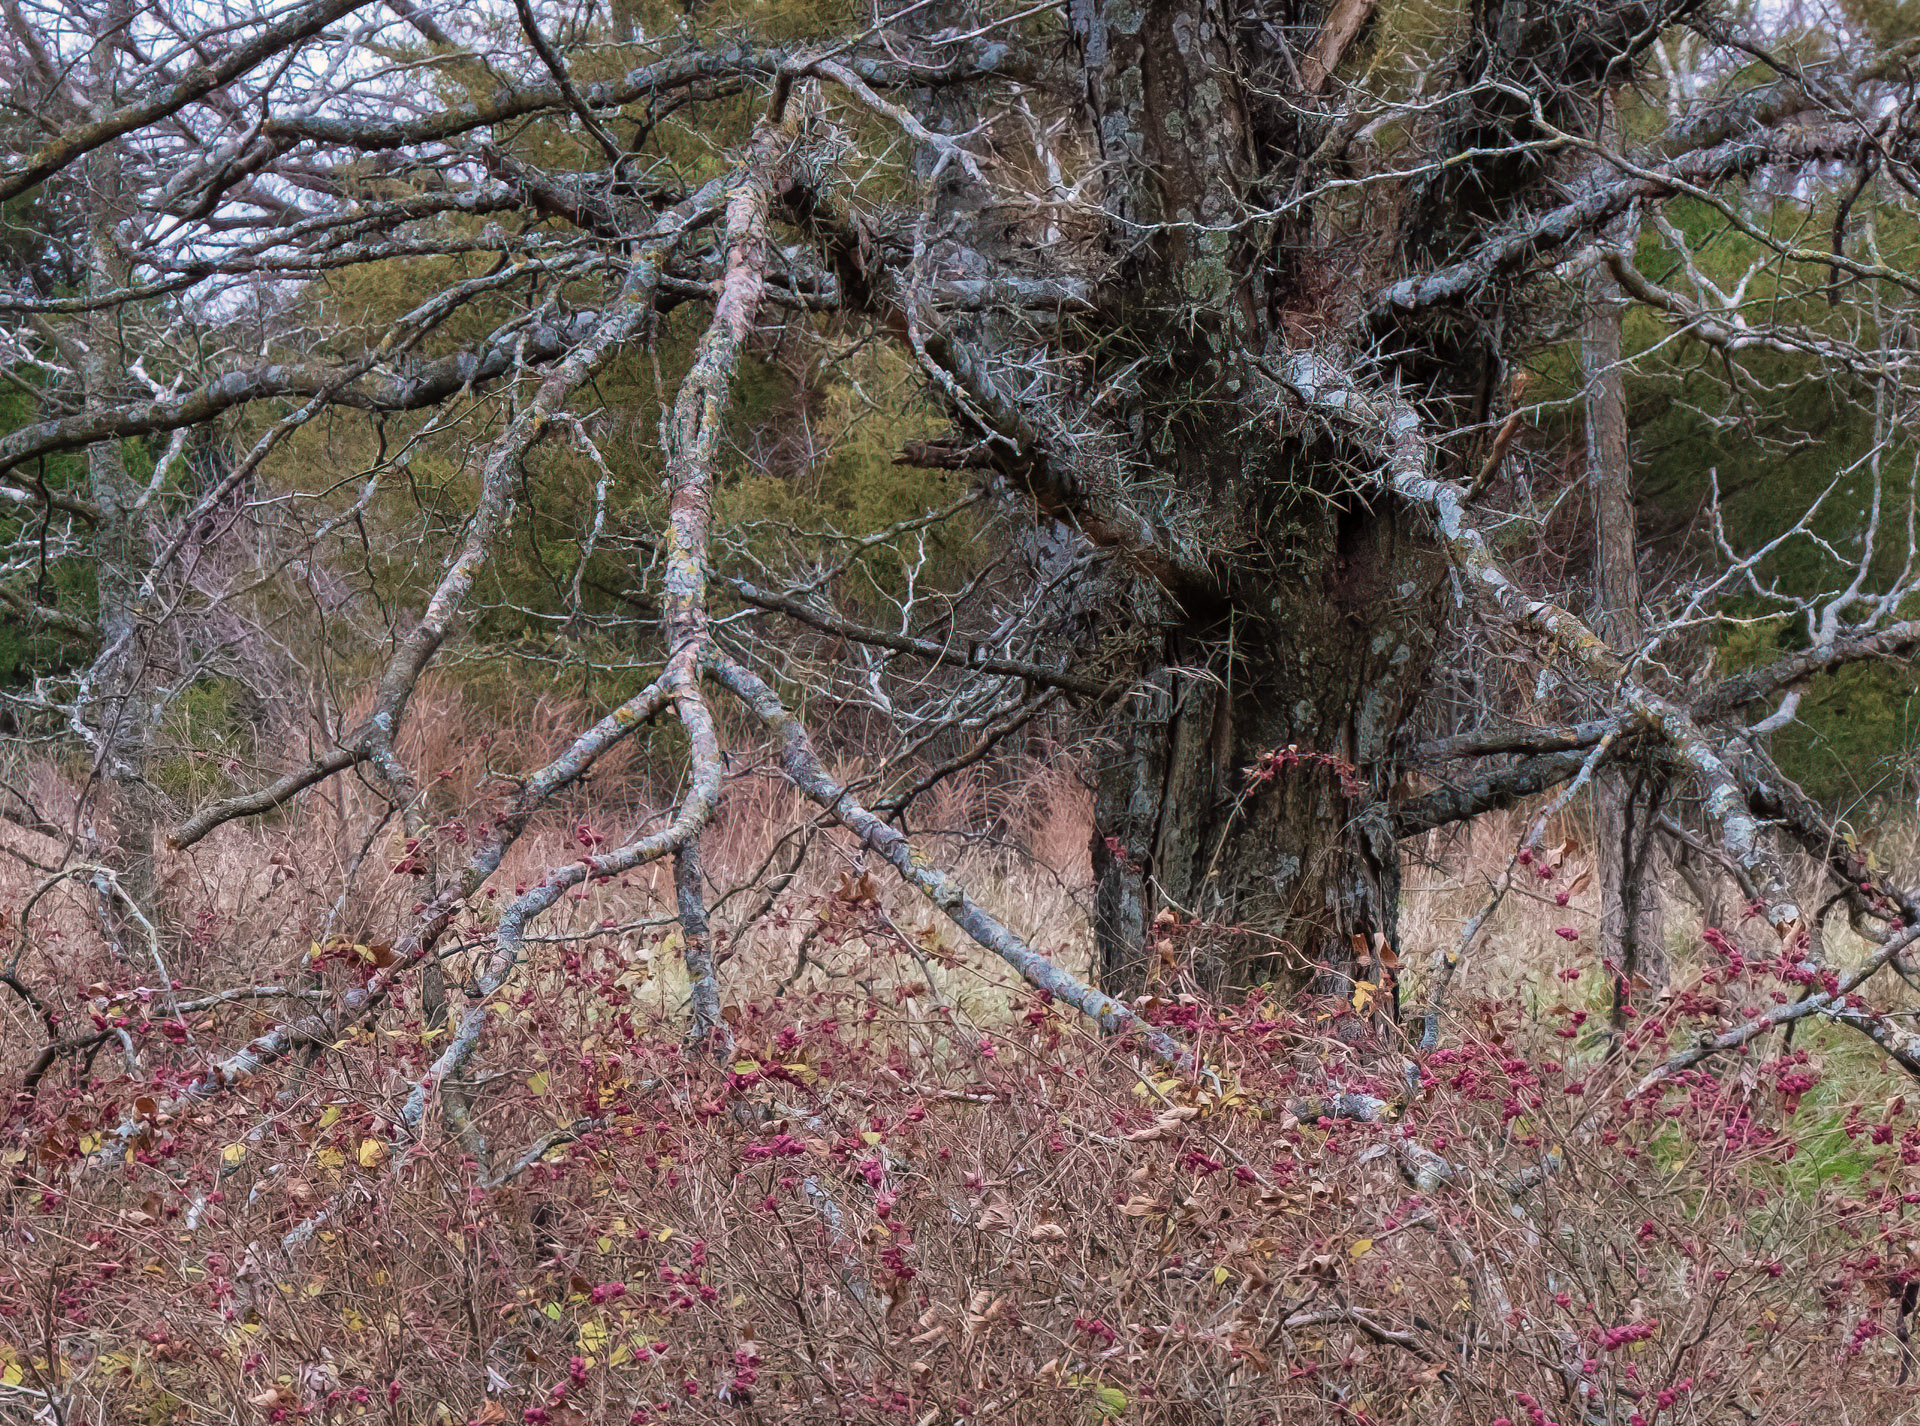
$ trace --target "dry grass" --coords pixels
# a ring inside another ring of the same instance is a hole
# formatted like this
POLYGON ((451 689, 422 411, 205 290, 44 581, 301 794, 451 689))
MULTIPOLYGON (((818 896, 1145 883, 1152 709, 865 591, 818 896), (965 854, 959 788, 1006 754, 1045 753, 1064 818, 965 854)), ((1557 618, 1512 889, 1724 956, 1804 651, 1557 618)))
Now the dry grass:
MULTIPOLYGON (((347 776, 279 820, 228 823, 189 851, 161 851, 159 870, 176 958, 167 969, 191 990, 217 989, 242 981, 286 983, 305 969, 309 944, 335 936, 358 942, 393 940, 407 922, 420 887, 392 869, 404 859, 405 833, 371 789, 347 776)), ((915 835, 950 859, 991 909, 1083 973, 1091 956, 1086 917, 1090 799, 1077 780, 1059 768, 1036 763, 1019 781, 962 775, 928 792, 912 811, 915 835)), ((816 909, 847 876, 869 873, 871 859, 835 830, 812 833, 805 866, 768 916, 751 881, 785 869, 813 810, 770 768, 742 765, 733 776, 721 813, 703 840, 703 858, 731 989, 752 999, 789 979, 816 909)), ((544 692, 507 707, 476 711, 453 682, 429 677, 416 696, 401 748, 412 764, 434 774, 425 795, 436 838, 449 854, 484 823, 507 785, 492 775, 538 766, 591 717, 579 700, 544 692)), ((654 785, 642 743, 630 742, 602 757, 590 781, 557 803, 513 847, 492 886, 512 891, 577 856, 581 828, 619 839, 660 822, 675 790, 654 785)), ((648 955, 673 907, 670 872, 658 865, 611 883, 597 883, 559 904, 538 929, 542 938, 576 938, 612 923, 636 928, 622 937, 594 937, 595 956, 648 955)), ((77 947, 86 961, 98 952, 88 891, 70 882, 50 891, 36 906, 22 970, 35 985, 70 982, 77 947)), ((939 949, 941 989, 966 997, 1001 979, 926 906, 887 877, 872 878, 900 931, 939 949)), ((75 791, 56 768, 30 763, 35 799, 41 807, 71 807, 75 791)), ((12 859, 0 864, 0 902, 17 905, 43 877, 33 867, 12 859)), ((60 843, 0 822, 0 841, 43 863, 58 860, 60 843)), ((806 991, 827 975, 849 973, 845 958, 810 950, 796 987, 806 991)), ((665 1006, 681 987, 676 960, 656 959, 657 993, 665 1006)), ((843 764, 838 774, 857 779, 858 764, 843 764)))

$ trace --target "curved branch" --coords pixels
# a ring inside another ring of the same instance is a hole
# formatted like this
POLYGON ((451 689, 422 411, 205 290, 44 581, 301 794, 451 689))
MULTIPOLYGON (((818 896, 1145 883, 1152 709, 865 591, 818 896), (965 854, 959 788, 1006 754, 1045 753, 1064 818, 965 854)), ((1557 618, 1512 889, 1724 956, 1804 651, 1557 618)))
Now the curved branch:
POLYGON ((39 604, 16 591, 0 584, 0 608, 9 612, 17 622, 29 632, 44 632, 91 647, 101 643, 100 631, 91 623, 56 607, 39 604))
MULTIPOLYGON (((271 119, 261 129, 267 138, 301 140, 366 152, 439 142, 540 112, 570 107, 559 84, 503 86, 487 96, 412 120, 378 122, 317 113, 271 119)), ((719 50, 696 50, 633 69, 618 79, 575 85, 579 100, 593 110, 611 109, 707 83, 718 93, 733 93, 750 81, 771 81, 808 63, 806 55, 783 48, 742 44, 719 50)), ((940 88, 993 77, 1020 79, 1032 75, 1029 57, 1013 46, 989 43, 963 51, 942 65, 923 65, 866 57, 842 57, 839 62, 868 85, 884 88, 940 88)))
POLYGON ((1495 279, 1516 274, 1603 229, 1638 201, 1670 197, 1685 190, 1716 184, 1750 173, 1768 163, 1807 163, 1856 158, 1873 147, 1874 139, 1856 126, 1835 126, 1816 129, 1796 129, 1730 140, 1702 152, 1685 155, 1664 169, 1598 184, 1578 199, 1527 220, 1521 227, 1488 241, 1467 257, 1434 271, 1405 278, 1377 292, 1369 310, 1374 317, 1410 312, 1470 298, 1495 279))
POLYGON ((306 789, 366 760, 369 752, 363 747, 333 749, 313 759, 307 766, 284 775, 266 787, 217 802, 201 809, 171 830, 167 837, 168 846, 177 850, 193 845, 225 822, 266 813, 280 807, 306 789))
POLYGON ((1416 746, 1409 755, 1417 763, 1437 762, 1500 754, 1554 752, 1591 747, 1613 726, 1612 720, 1595 720, 1578 724, 1547 728, 1517 727, 1499 731, 1480 730, 1438 739, 1416 746))
POLYGON ((1904 620, 1872 634, 1837 639, 1820 647, 1794 653, 1773 663, 1745 670, 1713 686, 1692 702, 1696 717, 1713 720, 1728 716, 1747 704, 1765 699, 1817 675, 1827 673, 1853 663, 1884 659, 1911 659, 1920 653, 1920 620, 1904 620))
POLYGON ((95 407, 66 417, 24 426, 0 438, 0 473, 38 457, 116 439, 163 432, 204 423, 237 406, 264 399, 289 396, 310 397, 337 387, 332 398, 337 404, 375 412, 421 409, 514 371, 518 364, 541 365, 556 360, 589 339, 606 314, 589 311, 496 335, 485 344, 421 364, 408 375, 372 376, 342 383, 343 368, 308 364, 274 363, 225 374, 184 395, 95 407))
POLYGON ((1510 806, 1575 777, 1590 754, 1587 748, 1577 747, 1567 750, 1530 756, 1512 765, 1402 802, 1393 809, 1392 818, 1396 836, 1409 837, 1510 806))

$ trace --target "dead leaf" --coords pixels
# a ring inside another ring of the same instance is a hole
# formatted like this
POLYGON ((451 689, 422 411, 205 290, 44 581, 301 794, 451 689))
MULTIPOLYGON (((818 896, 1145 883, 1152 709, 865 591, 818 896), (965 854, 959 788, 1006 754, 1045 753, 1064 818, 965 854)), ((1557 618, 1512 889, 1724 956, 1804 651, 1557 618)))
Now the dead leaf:
POLYGON ((1015 1218, 1009 1206, 1003 1202, 996 1202, 987 1207, 975 1224, 976 1229, 983 1231, 1011 1231, 1015 1224, 1015 1218))

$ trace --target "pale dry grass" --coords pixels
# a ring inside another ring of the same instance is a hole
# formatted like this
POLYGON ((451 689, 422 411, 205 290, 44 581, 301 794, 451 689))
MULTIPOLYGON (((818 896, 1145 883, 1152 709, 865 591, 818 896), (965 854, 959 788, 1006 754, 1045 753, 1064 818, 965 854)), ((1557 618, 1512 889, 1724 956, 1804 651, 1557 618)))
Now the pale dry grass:
MULTIPOLYGON (((1549 848, 1571 841, 1573 849, 1553 880, 1519 877, 1469 951, 1465 977, 1473 993, 1502 999, 1530 991, 1579 954, 1560 932, 1563 927, 1578 933, 1582 947, 1594 946, 1600 933, 1601 897, 1593 866, 1591 805, 1581 800, 1551 821, 1541 841, 1549 848), (1570 887, 1577 887, 1563 904, 1555 898, 1570 887)), ((1465 925, 1486 906, 1494 886, 1535 814, 1525 809, 1488 813, 1471 824, 1431 833, 1403 846, 1404 887, 1400 922, 1410 1003, 1416 1003, 1433 953, 1456 948, 1465 925)), ((1666 958, 1675 975, 1683 980, 1702 952, 1702 928, 1713 918, 1751 954, 1772 955, 1778 939, 1720 883, 1706 888, 1719 894, 1713 907, 1704 907, 1695 890, 1671 866, 1663 866, 1655 887, 1662 903, 1666 958)), ((1903 821, 1883 825, 1868 841, 1881 868, 1920 865, 1920 828, 1903 821)), ((1870 944, 1852 932, 1842 914, 1826 921, 1826 948, 1830 961, 1846 966, 1869 952, 1870 944)), ((1817 907, 1833 893, 1820 871, 1801 858, 1788 861, 1803 908, 1817 907)))
MULTIPOLYGON (((396 940, 420 897, 420 883, 393 870, 405 857, 406 833, 371 786, 349 772, 273 819, 228 823, 191 849, 158 853, 168 973, 191 991, 245 983, 292 984, 306 971, 309 947, 334 937, 360 943, 396 940)), ((1013 981, 844 833, 818 825, 817 812, 771 768, 743 756, 702 849, 727 995, 756 1000, 781 986, 803 995, 833 980, 870 975, 866 943, 836 944, 818 935, 820 911, 848 878, 868 877, 890 924, 926 958, 912 969, 953 1005, 983 1013, 1013 981), (800 870, 770 906, 761 886, 789 868, 802 839, 809 844, 800 870)), ((1090 798, 1070 770, 1037 760, 1012 779, 965 773, 930 790, 911 809, 915 838, 946 861, 986 906, 1051 955, 1085 975, 1092 954, 1088 923, 1090 798)), ((401 740, 401 753, 426 776, 423 798, 444 866, 458 869, 462 852, 509 786, 496 775, 519 775, 557 753, 597 713, 579 699, 548 691, 518 696, 505 706, 477 708, 452 679, 424 678, 401 740)), ((535 959, 522 976, 550 974, 564 952, 585 958, 575 971, 636 958, 652 968, 648 1008, 667 1018, 679 1013, 686 980, 673 950, 671 870, 664 862, 572 893, 534 928, 535 959)), ((579 855, 582 829, 618 842, 659 825, 677 789, 660 785, 647 741, 674 736, 658 730, 632 738, 600 759, 591 778, 533 822, 482 895, 501 900, 579 855)), ((68 984, 82 962, 105 975, 90 895, 79 881, 53 887, 36 905, 21 970, 32 984, 68 984)), ((70 808, 77 788, 52 764, 29 764, 37 803, 70 808)), ((45 874, 18 859, 0 861, 0 904, 19 905, 45 874)), ((61 843, 0 822, 0 841, 47 865, 60 857, 61 843)), ((843 760, 836 775, 855 782, 862 764, 843 760)), ((151 983, 150 967, 135 966, 134 979, 151 983)))

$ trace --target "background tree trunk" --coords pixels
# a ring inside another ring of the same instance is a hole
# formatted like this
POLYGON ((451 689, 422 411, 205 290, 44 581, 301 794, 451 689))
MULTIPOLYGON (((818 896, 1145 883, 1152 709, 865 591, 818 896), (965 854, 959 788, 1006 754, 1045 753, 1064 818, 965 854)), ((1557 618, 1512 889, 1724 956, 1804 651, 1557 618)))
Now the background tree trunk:
MULTIPOLYGON (((1605 262, 1597 257, 1587 273, 1580 348, 1583 373, 1588 493, 1594 528, 1593 583, 1594 628, 1618 651, 1627 656, 1643 641, 1636 513, 1632 496, 1621 331, 1626 300, 1605 262)), ((1633 1001, 1635 983, 1665 984, 1664 925, 1653 868, 1654 822, 1664 790, 1658 775, 1642 770, 1603 772, 1595 781, 1596 864, 1601 888, 1603 954, 1616 970, 1616 1024, 1633 1001)), ((1619 143, 1611 102, 1601 129, 1606 144, 1619 143)), ((1607 240, 1630 247, 1637 224, 1626 223, 1607 240)))
MULTIPOLYGON (((98 512, 93 547, 100 652, 91 671, 93 704, 87 717, 95 732, 95 774, 114 784, 113 829, 100 850, 117 875, 122 891, 151 919, 155 911, 154 839, 161 812, 147 777, 152 715, 142 691, 150 655, 139 607, 141 578, 151 559, 140 498, 143 489, 129 474, 120 440, 108 439, 92 443, 86 451, 89 498, 98 512)), ((114 234, 125 200, 119 155, 104 147, 87 162, 89 220, 87 278, 90 295, 99 296, 127 288, 131 276, 114 234)), ((81 367, 85 400, 95 409, 127 399, 127 356, 123 348, 122 315, 109 305, 105 319, 89 322, 81 367)), ((125 906, 107 896, 100 911, 123 956, 138 954, 140 945, 125 906)), ((102 103, 113 93, 112 74, 116 59, 109 42, 97 46, 102 71, 95 77, 102 103)), ((89 840, 100 837, 99 829, 89 829, 89 840)))

